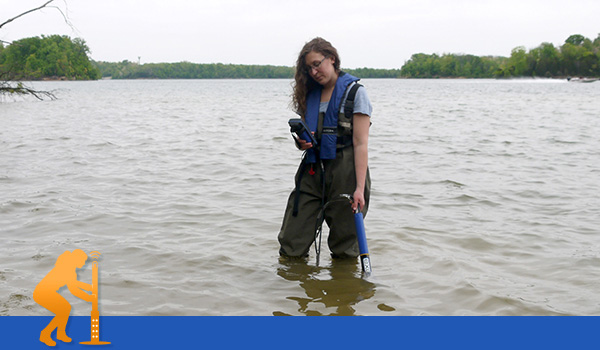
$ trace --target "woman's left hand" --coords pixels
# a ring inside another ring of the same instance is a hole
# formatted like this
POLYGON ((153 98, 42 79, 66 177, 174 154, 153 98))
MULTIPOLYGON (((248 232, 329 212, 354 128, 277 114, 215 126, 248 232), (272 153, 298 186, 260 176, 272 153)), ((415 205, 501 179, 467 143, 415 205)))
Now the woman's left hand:
POLYGON ((354 192, 353 197, 352 208, 355 213, 356 211, 358 206, 360 206, 361 210, 363 209, 365 205, 364 190, 360 190, 358 189, 354 192))

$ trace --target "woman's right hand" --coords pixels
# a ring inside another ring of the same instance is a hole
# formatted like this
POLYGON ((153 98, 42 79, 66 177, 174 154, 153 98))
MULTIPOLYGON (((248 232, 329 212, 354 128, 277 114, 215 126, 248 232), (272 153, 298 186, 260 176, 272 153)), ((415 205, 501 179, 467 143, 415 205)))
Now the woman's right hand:
MULTIPOLYGON (((296 140, 296 144, 299 150, 306 150, 312 148, 313 146, 311 142, 308 142, 305 140, 298 138, 294 135, 294 137, 296 140)), ((311 133, 314 135, 314 132, 311 133)))
POLYGON ((298 145, 300 150, 306 150, 312 148, 312 143, 308 142, 305 140, 299 139, 298 141, 298 145))

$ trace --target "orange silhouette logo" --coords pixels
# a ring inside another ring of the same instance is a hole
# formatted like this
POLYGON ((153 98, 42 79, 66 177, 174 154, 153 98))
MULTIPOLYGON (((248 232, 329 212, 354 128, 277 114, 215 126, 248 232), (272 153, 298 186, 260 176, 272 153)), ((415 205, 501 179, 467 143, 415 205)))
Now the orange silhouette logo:
MULTIPOLYGON (((54 267, 37 285, 33 293, 33 298, 35 302, 52 312, 55 316, 48 325, 40 332, 40 341, 49 346, 55 346, 56 342, 51 338, 51 333, 56 329, 56 339, 66 342, 71 342, 71 338, 66 335, 66 328, 71 309, 69 302, 57 292, 65 285, 73 295, 92 304, 91 323, 91 340, 80 344, 100 345, 111 343, 99 341, 98 283, 98 261, 93 261, 92 266, 92 285, 77 280, 77 270, 84 266, 88 258, 87 254, 82 249, 76 249, 71 252, 66 251, 58 257, 54 267)), ((100 253, 92 251, 92 257, 97 259, 100 253)))

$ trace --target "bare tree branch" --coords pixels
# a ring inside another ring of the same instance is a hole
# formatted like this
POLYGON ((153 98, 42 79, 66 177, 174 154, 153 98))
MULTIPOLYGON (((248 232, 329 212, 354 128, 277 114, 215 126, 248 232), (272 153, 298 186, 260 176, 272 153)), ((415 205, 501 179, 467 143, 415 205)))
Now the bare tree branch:
POLYGON ((5 82, 5 83, 0 84, 0 96, 6 94, 28 95, 32 95, 39 100, 44 100, 45 97, 55 101, 56 97, 52 92, 44 91, 40 91, 29 88, 25 86, 21 83, 19 83, 15 86, 12 86, 5 82))
MULTIPOLYGON (((46 3, 39 7, 25 12, 0 24, 0 28, 9 23, 27 14, 40 10, 44 8, 53 8, 57 10, 61 14, 63 18, 65 23, 75 32, 79 33, 79 32, 72 23, 69 19, 68 12, 68 5, 66 1, 64 1, 65 9, 67 13, 64 12, 60 7, 56 6, 46 6, 55 0, 51 0, 46 2, 46 3)), ((11 42, 0 40, 0 42, 7 44, 12 44, 11 42)))
POLYGON ((1 24, 0 23, 0 28, 1 28, 5 25, 25 15, 36 11, 41 9, 45 7, 49 4, 55 0, 51 0, 49 1, 48 1, 40 7, 29 10, 15 17, 8 20, 1 24))
MULTIPOLYGON (((44 100, 44 98, 49 98, 53 100, 57 98, 52 92, 35 90, 26 86, 21 82, 11 83, 9 79, 10 77, 9 71, 4 72, 0 72, 0 96, 15 94, 18 95, 31 95, 40 100, 44 100)), ((65 22, 71 29, 76 30, 63 10, 57 6, 47 6, 55 0, 50 0, 38 7, 27 11, 7 20, 0 25, 0 29, 4 26, 21 17, 44 8, 54 8, 58 10, 62 16, 65 22)), ((65 0, 64 2, 67 13, 68 11, 67 3, 65 0)), ((3 43, 12 44, 5 41, 0 41, 0 43, 3 43)))
POLYGON ((0 72, 0 96, 17 94, 15 95, 32 95, 39 100, 44 100, 44 98, 48 98, 51 100, 56 100, 57 98, 52 92, 35 90, 35 89, 27 87, 24 83, 20 82, 12 83, 8 80, 9 72, 0 72))
POLYGON ((74 26, 70 20, 69 21, 68 11, 69 13, 68 6, 68 5, 66 1, 64 1, 65 9, 65 11, 68 13, 63 12, 63 11, 60 7, 56 6, 49 6, 49 8, 54 8, 59 11, 63 18, 65 22, 73 31, 78 32, 79 32, 74 26))

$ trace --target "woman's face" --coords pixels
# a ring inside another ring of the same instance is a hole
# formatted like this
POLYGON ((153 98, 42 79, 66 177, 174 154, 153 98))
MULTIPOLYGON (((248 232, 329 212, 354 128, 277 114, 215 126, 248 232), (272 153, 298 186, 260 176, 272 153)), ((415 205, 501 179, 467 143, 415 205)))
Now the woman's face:
POLYGON ((312 51, 306 55, 305 61, 305 65, 308 73, 315 81, 321 85, 326 87, 331 86, 336 82, 337 78, 337 74, 334 67, 334 57, 327 57, 318 52, 312 51))

